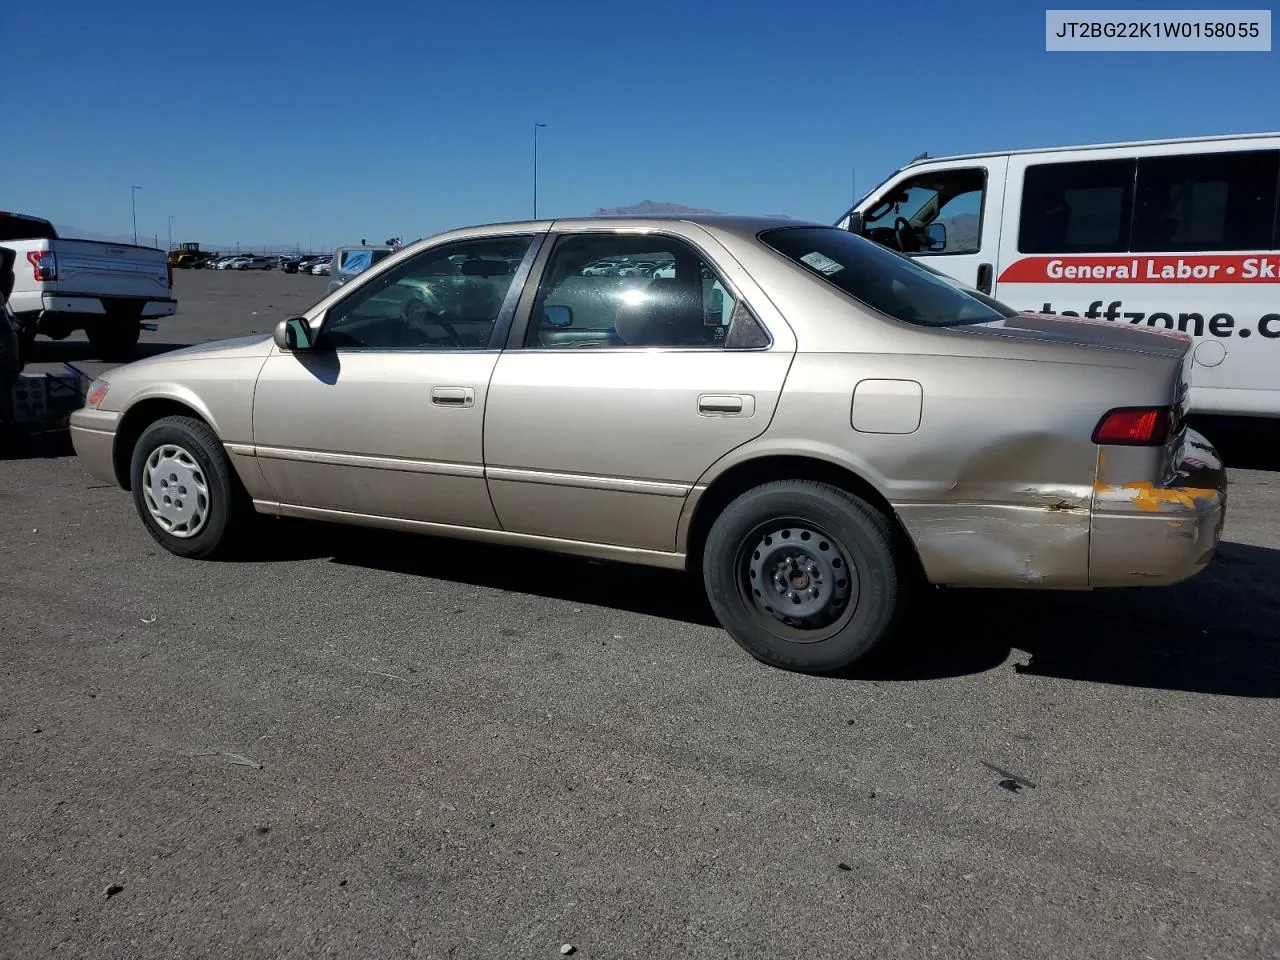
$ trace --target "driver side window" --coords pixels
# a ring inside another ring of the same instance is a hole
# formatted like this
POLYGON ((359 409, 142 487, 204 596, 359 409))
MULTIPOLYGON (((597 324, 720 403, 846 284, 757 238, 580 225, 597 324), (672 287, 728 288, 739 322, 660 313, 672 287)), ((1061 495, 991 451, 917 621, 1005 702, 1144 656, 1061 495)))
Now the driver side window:
POLYGON ((906 253, 947 254, 978 253, 981 247, 982 212, 986 182, 986 168, 967 168, 924 173, 900 182, 870 208, 864 218, 863 235, 884 246, 906 253))
POLYGON ((428 250, 368 281, 329 309, 321 337, 323 346, 341 350, 486 350, 519 268, 533 240, 530 236, 504 236, 446 244, 428 250))

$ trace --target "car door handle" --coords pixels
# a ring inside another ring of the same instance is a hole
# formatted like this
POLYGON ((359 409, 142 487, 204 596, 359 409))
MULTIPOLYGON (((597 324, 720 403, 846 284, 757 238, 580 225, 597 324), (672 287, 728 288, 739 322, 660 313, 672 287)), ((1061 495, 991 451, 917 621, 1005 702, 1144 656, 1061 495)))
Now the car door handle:
POLYGON ((466 387, 441 386, 432 388, 431 393, 431 402, 435 405, 454 407, 470 407, 474 405, 474 388, 466 387))
POLYGON ((698 399, 698 410, 701 416, 753 416, 755 403, 753 395, 701 395, 698 399))

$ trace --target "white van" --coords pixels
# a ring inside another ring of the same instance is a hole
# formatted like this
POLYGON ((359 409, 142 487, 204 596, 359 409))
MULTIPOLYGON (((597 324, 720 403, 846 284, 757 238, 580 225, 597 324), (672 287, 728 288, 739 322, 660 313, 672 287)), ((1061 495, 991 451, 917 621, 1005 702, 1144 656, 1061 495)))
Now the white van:
POLYGON ((1183 330, 1196 337, 1190 408, 1199 413, 1280 417, 1280 133, 1139 142, 917 159, 895 173, 843 216, 838 225, 905 253, 1018 309, 1183 330))

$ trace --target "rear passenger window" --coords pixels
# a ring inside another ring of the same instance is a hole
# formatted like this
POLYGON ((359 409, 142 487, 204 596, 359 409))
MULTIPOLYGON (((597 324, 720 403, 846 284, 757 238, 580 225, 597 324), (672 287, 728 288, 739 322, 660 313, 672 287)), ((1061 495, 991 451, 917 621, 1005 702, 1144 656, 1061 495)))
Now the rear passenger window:
POLYGON ((1128 252, 1129 246, 1135 160, 1116 160, 1034 165, 1027 168, 1025 175, 1019 229, 1018 248, 1021 253, 1095 253, 1128 252))
POLYGON ((740 303, 709 263, 688 244, 668 236, 602 233, 564 236, 558 240, 540 284, 525 346, 546 349, 698 348, 750 349, 768 346, 768 336, 745 305, 740 303))
POLYGON ((1132 250, 1142 252, 1169 252, 1265 249, 1273 247, 1278 181, 1280 177, 1280 151, 1254 151, 1143 158, 1138 161, 1137 194, 1132 250))

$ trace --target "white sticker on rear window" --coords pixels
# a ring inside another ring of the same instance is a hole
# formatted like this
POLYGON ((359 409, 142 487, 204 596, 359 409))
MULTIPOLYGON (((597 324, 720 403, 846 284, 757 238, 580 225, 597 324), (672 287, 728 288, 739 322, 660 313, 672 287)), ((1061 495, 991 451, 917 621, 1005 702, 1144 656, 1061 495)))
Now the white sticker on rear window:
POLYGON ((814 251, 801 257, 801 261, 824 274, 829 276, 839 272, 844 269, 842 265, 819 252, 814 251))

